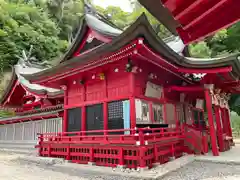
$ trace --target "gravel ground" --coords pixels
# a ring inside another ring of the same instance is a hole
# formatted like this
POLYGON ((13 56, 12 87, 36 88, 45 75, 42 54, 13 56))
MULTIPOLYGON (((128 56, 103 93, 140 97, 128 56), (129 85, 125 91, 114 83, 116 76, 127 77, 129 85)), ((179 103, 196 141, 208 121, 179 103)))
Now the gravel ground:
MULTIPOLYGON (((54 168, 54 166, 38 165, 20 161, 17 158, 21 155, 15 154, 0 153, 0 167, 1 171, 0 176, 0 180, 24 180, 28 179, 41 180, 142 180, 139 178, 134 178, 114 176, 108 176, 101 174, 89 172, 84 171, 54 168)), ((194 162, 164 177, 159 179, 164 180, 240 180, 240 165, 229 165, 223 164, 196 162, 194 162)))
POLYGON ((197 162, 193 162, 178 170, 168 175, 163 178, 160 179, 163 180, 240 180, 240 167, 239 165, 235 165, 219 164, 215 163, 197 162))

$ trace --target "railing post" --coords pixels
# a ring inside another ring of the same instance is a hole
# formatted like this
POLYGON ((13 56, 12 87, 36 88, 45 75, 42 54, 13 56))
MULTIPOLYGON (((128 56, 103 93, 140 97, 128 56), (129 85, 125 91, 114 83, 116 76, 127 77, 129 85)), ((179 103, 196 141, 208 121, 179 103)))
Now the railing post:
POLYGON ((158 161, 158 149, 156 144, 154 144, 154 163, 157 163, 158 161))
POLYGON ((122 147, 119 149, 119 165, 120 167, 124 167, 124 151, 122 147))
POLYGON ((68 144, 66 148, 67 152, 66 160, 70 160, 70 144, 68 144))
POLYGON ((139 162, 140 168, 146 168, 146 167, 145 157, 144 159, 145 155, 146 148, 141 146, 139 148, 139 162))
POLYGON ((90 147, 89 150, 89 155, 90 153, 89 159, 90 157, 88 164, 92 165, 96 164, 94 162, 94 151, 93 147, 90 147))
POLYGON ((172 160, 175 159, 175 151, 174 144, 171 144, 171 155, 170 159, 172 160))
POLYGON ((48 146, 48 157, 51 157, 51 143, 49 143, 48 146))
POLYGON ((145 145, 144 140, 144 134, 143 129, 139 129, 139 141, 140 145, 139 143, 140 146, 145 145))
POLYGON ((38 145, 38 149, 39 147, 38 152, 39 156, 43 156, 42 155, 43 146, 42 148, 43 142, 43 134, 40 134, 38 138, 38 142, 39 140, 38 145))

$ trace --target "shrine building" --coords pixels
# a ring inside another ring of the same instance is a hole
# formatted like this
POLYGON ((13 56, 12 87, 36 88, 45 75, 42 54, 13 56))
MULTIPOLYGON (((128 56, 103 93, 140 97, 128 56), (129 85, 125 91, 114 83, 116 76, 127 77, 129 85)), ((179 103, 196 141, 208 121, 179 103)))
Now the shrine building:
POLYGON ((46 109, 52 118, 61 118, 58 122, 62 124, 62 129, 51 128, 46 122, 44 131, 38 130, 39 136, 37 148, 40 156, 63 158, 70 161, 83 164, 93 164, 112 167, 121 166, 132 168, 150 168, 157 164, 161 164, 182 156, 186 153, 203 155, 210 152, 215 156, 219 156, 221 152, 227 151, 234 145, 230 121, 230 113, 228 102, 231 93, 239 93, 240 89, 239 83, 240 71, 240 54, 235 54, 225 57, 206 59, 187 57, 187 48, 179 36, 175 36, 165 39, 158 38, 144 13, 133 24, 123 31, 95 11, 90 5, 86 5, 86 11, 75 39, 66 54, 60 59, 60 63, 56 66, 38 69, 20 64, 16 65, 12 80, 9 86, 15 88, 6 91, 1 104, 6 107, 13 105, 21 107, 21 113, 31 112, 34 116, 30 115, 26 118, 21 115, 7 119, 0 119, 3 129, 10 124, 16 128, 18 122, 23 123, 24 119, 31 123, 35 121, 34 117, 37 117, 40 123, 45 116, 40 114, 46 109), (20 71, 17 67, 29 69, 29 71, 20 71), (53 113, 54 107, 59 112, 53 113))

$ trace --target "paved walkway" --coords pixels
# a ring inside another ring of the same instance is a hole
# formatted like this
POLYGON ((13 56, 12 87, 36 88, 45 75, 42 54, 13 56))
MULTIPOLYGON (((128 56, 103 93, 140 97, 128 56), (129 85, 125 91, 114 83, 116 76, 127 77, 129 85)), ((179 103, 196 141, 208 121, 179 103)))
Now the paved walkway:
POLYGON ((28 155, 12 154, 0 152, 0 170, 1 168, 0 180, 23 180, 27 179, 42 180, 110 180, 142 180, 146 179, 169 180, 240 180, 240 144, 236 144, 230 151, 222 153, 219 157, 214 157, 210 154, 205 156, 185 156, 163 165, 146 171, 134 171, 127 169, 122 172, 120 169, 113 169, 111 168, 81 165, 71 163, 57 162, 57 164, 46 163, 46 161, 53 162, 49 159, 43 159, 28 155))
POLYGON ((229 151, 223 152, 220 153, 220 156, 213 156, 212 153, 207 154, 209 155, 201 156, 197 156, 194 158, 198 161, 213 162, 218 163, 239 164, 240 166, 240 144, 236 143, 234 147, 229 151))

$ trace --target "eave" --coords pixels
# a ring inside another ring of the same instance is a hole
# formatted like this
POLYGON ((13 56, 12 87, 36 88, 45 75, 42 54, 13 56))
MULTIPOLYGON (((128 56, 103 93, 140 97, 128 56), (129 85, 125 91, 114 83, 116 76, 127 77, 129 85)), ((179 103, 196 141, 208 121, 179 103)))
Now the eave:
POLYGON ((45 119, 54 118, 60 117, 60 114, 59 114, 62 110, 63 109, 58 109, 60 110, 56 110, 51 112, 38 113, 29 115, 17 116, 5 118, 0 118, 0 125, 8 124, 19 123, 29 121, 34 121, 41 120, 45 119))
POLYGON ((223 28, 226 28, 240 20, 240 14, 239 9, 240 5, 240 1, 228 0, 213 0, 209 1, 203 0, 161 0, 157 1, 153 0, 139 0, 140 3, 157 19, 170 30, 173 34, 177 34, 181 37, 185 44, 189 44, 190 43, 204 38, 223 28), (221 19, 221 21, 218 20, 221 19))
POLYGON ((6 88, 0 100, 0 104, 1 106, 5 106, 8 102, 8 99, 11 100, 11 96, 12 96, 17 86, 21 86, 24 90, 36 96, 47 98, 54 98, 63 97, 63 91, 51 92, 46 91, 48 90, 43 89, 39 90, 35 89, 32 89, 26 86, 25 86, 18 81, 18 77, 16 73, 14 67, 12 67, 11 75, 11 79, 6 88))
POLYGON ((109 43, 112 39, 113 38, 117 36, 121 33, 121 30, 116 28, 117 27, 112 27, 112 25, 102 21, 95 15, 89 14, 87 13, 81 17, 81 23, 77 33, 76 36, 65 54, 61 57, 60 62, 61 63, 66 61, 80 54, 80 52, 83 48, 87 42, 86 42, 89 35, 91 35, 102 43, 109 43), (106 26, 112 29, 113 32, 109 31, 111 32, 106 31, 106 26))
POLYGON ((12 68, 11 75, 11 79, 6 88, 4 91, 4 92, 0 100, 1 107, 2 105, 3 107, 6 103, 8 99, 11 95, 18 84, 18 81, 17 76, 15 72, 13 66, 12 68))
POLYGON ((142 38, 144 39, 144 43, 154 52, 173 65, 184 68, 196 69, 205 71, 206 69, 219 68, 224 68, 228 67, 232 68, 232 73, 234 77, 240 77, 240 69, 239 54, 235 54, 227 57, 222 58, 208 59, 199 59, 187 58, 180 55, 173 51, 163 40, 158 37, 152 28, 145 15, 144 14, 138 18, 139 19, 120 35, 111 42, 107 44, 102 45, 89 52, 73 58, 66 62, 64 62, 55 67, 46 70, 32 75, 24 75, 24 77, 34 83, 44 84, 51 79, 53 79, 61 74, 74 71, 85 66, 90 64, 95 61, 102 59, 105 57, 111 57, 111 54, 115 54, 112 52, 117 52, 124 47, 130 46, 133 41, 134 43, 137 39, 142 38))

